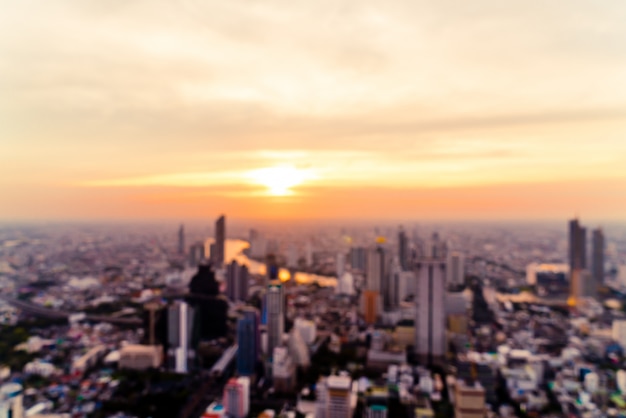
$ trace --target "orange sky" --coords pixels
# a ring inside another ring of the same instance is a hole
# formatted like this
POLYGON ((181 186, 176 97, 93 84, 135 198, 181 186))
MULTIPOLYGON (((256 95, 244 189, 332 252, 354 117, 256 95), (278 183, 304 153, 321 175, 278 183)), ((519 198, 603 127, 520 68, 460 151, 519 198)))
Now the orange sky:
POLYGON ((461 4, 444 1, 294 2, 115 0, 108 2, 68 0, 57 2, 34 1, 5 3, 0 23, 7 36, 0 37, 0 220, 172 219, 211 218, 222 212, 238 218, 471 219, 564 219, 576 214, 593 219, 625 219, 626 209, 626 2, 611 0, 597 4, 579 1, 544 4, 479 0, 461 4))

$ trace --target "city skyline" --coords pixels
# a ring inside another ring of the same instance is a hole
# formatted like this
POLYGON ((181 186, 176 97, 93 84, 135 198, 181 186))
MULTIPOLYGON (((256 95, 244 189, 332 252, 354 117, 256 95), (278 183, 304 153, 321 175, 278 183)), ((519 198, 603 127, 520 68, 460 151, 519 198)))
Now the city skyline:
POLYGON ((624 52, 626 5, 615 0, 592 6, 581 2, 545 5, 520 3, 501 8, 494 0, 451 6, 416 2, 354 4, 277 2, 261 4, 182 1, 177 3, 133 1, 101 5, 70 0, 59 3, 38 2, 36 15, 29 3, 6 4, 0 22, 10 35, 0 40, 1 67, 0 132, 0 220, 190 219, 206 217, 208 211, 247 219, 562 219, 577 214, 591 220, 623 220, 626 203, 626 111, 626 56, 624 52))

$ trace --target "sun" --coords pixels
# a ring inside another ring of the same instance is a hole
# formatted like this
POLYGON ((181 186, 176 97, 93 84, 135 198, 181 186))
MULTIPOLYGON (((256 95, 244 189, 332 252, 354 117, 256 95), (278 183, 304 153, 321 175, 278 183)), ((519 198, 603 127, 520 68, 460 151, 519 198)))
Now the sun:
POLYGON ((315 174, 311 170, 305 169, 300 169, 290 165, 282 165, 280 166, 266 167, 249 172, 249 177, 252 182, 267 187, 269 196, 288 196, 294 194, 291 188, 299 185, 308 180, 316 178, 315 174))

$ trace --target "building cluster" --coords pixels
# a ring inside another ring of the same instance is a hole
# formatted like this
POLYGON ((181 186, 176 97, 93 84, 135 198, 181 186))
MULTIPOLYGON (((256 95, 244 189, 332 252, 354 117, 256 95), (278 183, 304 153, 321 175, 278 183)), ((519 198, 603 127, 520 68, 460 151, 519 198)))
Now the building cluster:
POLYGON ((602 230, 595 230, 588 249, 586 229, 576 220, 570 222, 567 241, 542 230, 532 242, 527 230, 410 233, 403 228, 351 233, 347 231, 304 235, 300 242, 286 232, 268 240, 257 230, 250 231, 249 248, 235 255, 226 237, 226 217, 220 216, 215 223, 213 240, 195 235, 188 244, 184 225, 169 245, 151 244, 100 239, 82 240, 70 268, 57 263, 61 254, 68 256, 70 245, 31 259, 21 237, 2 249, 1 280, 11 284, 1 290, 7 301, 0 306, 8 330, 44 312, 54 313, 61 322, 32 328, 13 348, 26 356, 19 368, 0 373, 0 416, 36 416, 46 414, 85 416, 124 404, 129 411, 137 405, 125 404, 120 394, 136 386, 143 397, 157 403, 157 394, 187 392, 179 407, 183 416, 224 417, 416 417, 557 416, 604 417, 626 413, 626 318, 619 286, 612 286, 610 264, 626 254, 619 246, 606 246, 602 230), (93 251, 103 250, 108 264, 93 260, 93 251), (75 289, 76 299, 68 302, 61 291, 75 289), (52 273, 44 279, 31 276, 49 269, 52 273), (108 255, 124 253, 117 262, 108 255), (335 277, 318 275, 330 271, 335 277))

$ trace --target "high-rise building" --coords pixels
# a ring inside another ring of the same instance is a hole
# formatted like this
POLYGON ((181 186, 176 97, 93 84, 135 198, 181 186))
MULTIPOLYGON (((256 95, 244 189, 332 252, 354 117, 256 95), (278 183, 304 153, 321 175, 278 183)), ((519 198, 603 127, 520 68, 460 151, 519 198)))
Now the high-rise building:
POLYGON ((346 256, 345 254, 341 252, 337 254, 336 259, 336 276, 338 279, 342 277, 345 271, 345 266, 346 256))
POLYGON ((364 274, 367 267, 366 257, 367 259, 367 250, 363 247, 351 247, 349 255, 349 260, 350 266, 352 271, 357 271, 364 274))
POLYGON ((281 345, 284 331, 284 289, 279 280, 273 280, 268 286, 266 295, 267 301, 267 331, 268 338, 267 351, 269 356, 273 355, 274 348, 281 345))
POLYGON ((248 268, 244 265, 240 265, 234 260, 228 265, 226 279, 226 294, 230 301, 246 301, 248 296, 248 268))
POLYGON ((212 261, 217 264, 215 265, 221 266, 224 264, 225 258, 225 245, 226 233, 225 216, 221 215, 217 220, 215 224, 215 236, 216 252, 215 257, 212 261))
POLYGON ((313 321, 298 317, 294 321, 293 327, 299 331, 303 339, 306 344, 311 344, 315 341, 317 333, 317 327, 313 321))
POLYGON ((181 224, 179 228, 178 235, 178 252, 180 255, 184 255, 185 249, 185 238, 184 225, 181 224))
POLYGON ((345 271, 342 276, 338 277, 338 281, 335 290, 337 294, 351 296, 355 293, 354 284, 354 278, 350 271, 345 271))
POLYGON ((352 382, 350 377, 346 376, 329 376, 326 381, 328 391, 327 406, 327 418, 348 418, 352 416, 352 411, 350 399, 352 382))
POLYGON ((305 252, 306 262, 307 268, 311 269, 313 267, 314 261, 313 244, 309 241, 307 241, 305 248, 305 252))
POLYGON ((586 239, 586 229, 580 225, 578 219, 569 220, 569 255, 570 273, 577 269, 585 269, 587 265, 586 260, 587 256, 586 239))
POLYGON ((371 325, 376 323, 380 306, 380 295, 378 291, 366 290, 363 293, 363 305, 364 319, 367 324, 371 325))
POLYGON ((448 286, 454 285, 455 286, 461 285, 465 282, 464 259, 464 255, 459 252, 449 252, 447 259, 447 267, 446 271, 447 283, 448 286))
POLYGON ((268 282, 271 281, 279 279, 279 271, 280 271, 277 259, 273 253, 269 253, 266 257, 266 275, 268 282))
POLYGON ((298 252, 296 246, 292 243, 291 245, 290 243, 288 250, 286 260, 287 267, 290 269, 296 269, 298 266, 298 252))
POLYGON ((296 382, 295 365, 286 347, 278 346, 274 348, 272 358, 272 377, 275 391, 279 393, 290 393, 295 390, 296 382))
POLYGON ((247 377, 241 377, 237 378, 231 378, 226 385, 224 389, 223 404, 226 414, 230 418, 245 418, 249 415, 250 395, 250 379, 247 377))
POLYGON ((194 309, 189 306, 186 302, 180 301, 175 301, 168 309, 168 341, 169 345, 168 354, 168 359, 169 367, 178 373, 188 373, 191 363, 195 357, 195 352, 192 348, 192 331, 194 316, 194 309))
POLYGON ((254 307, 247 307, 242 310, 242 315, 237 324, 237 341, 238 345, 237 358, 237 371, 240 376, 250 376, 255 374, 256 365, 259 358, 260 348, 259 313, 254 307))
POLYGON ((592 237, 592 268, 593 278, 596 284, 597 285, 601 285, 604 281, 604 259, 605 243, 604 234, 602 229, 598 228, 598 229, 593 230, 592 237))
POLYGON ((378 296, 378 299, 375 304, 375 309, 377 316, 380 311, 389 306, 390 299, 389 296, 389 279, 386 275, 386 254, 384 248, 381 246, 377 246, 370 249, 367 256, 367 265, 364 297, 367 292, 368 297, 372 297, 372 292, 376 292, 378 296))
POLYGON ((446 354, 446 337, 445 333, 446 327, 445 299, 446 293, 446 257, 444 245, 439 241, 438 236, 434 235, 431 244, 427 249, 426 256, 419 258, 415 266, 417 278, 416 310, 415 325, 415 352, 422 361, 432 362, 440 360, 446 354))
POLYGON ((189 255, 189 262, 191 267, 196 267, 204 261, 205 257, 205 245, 201 242, 196 242, 190 246, 189 255))
POLYGON ((406 233, 401 226, 398 235, 398 255, 401 268, 405 271, 410 269, 410 255, 408 238, 406 233))

